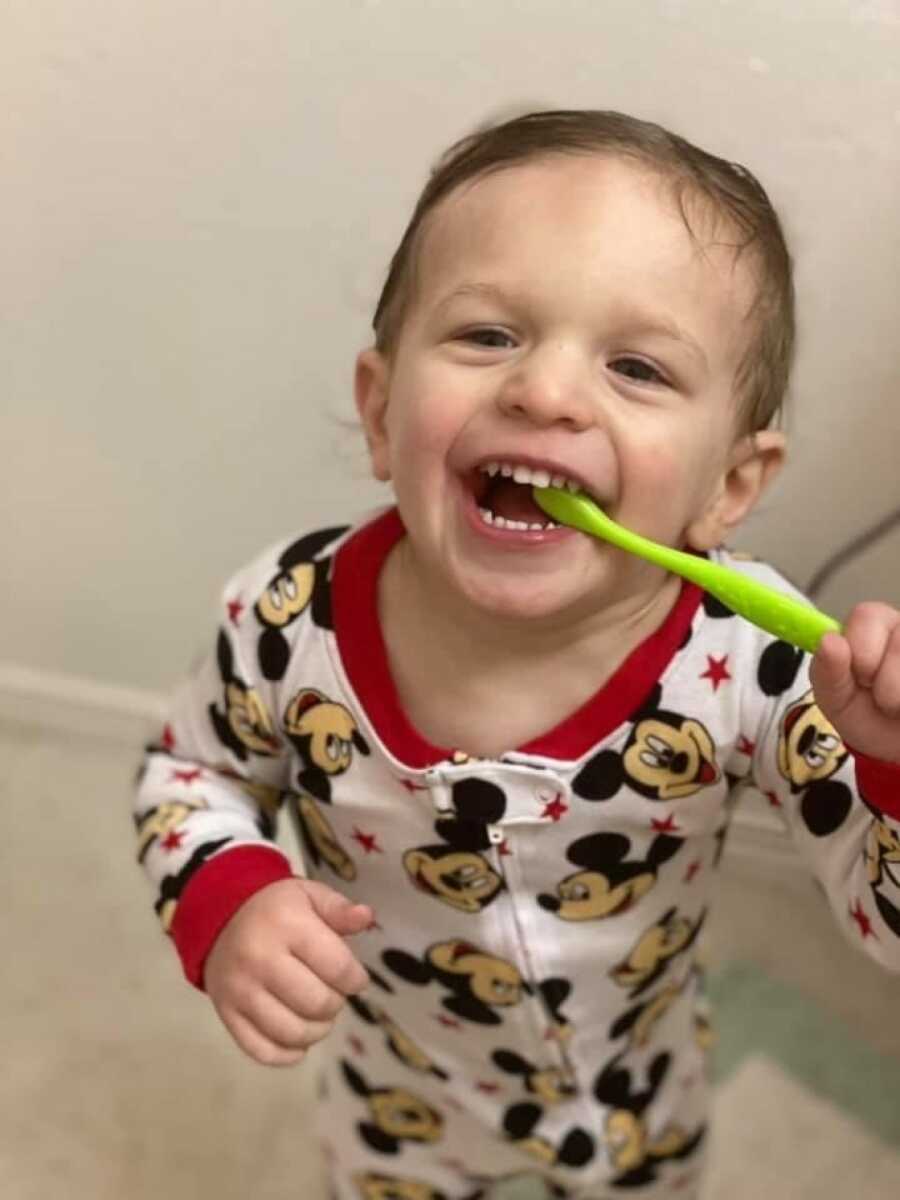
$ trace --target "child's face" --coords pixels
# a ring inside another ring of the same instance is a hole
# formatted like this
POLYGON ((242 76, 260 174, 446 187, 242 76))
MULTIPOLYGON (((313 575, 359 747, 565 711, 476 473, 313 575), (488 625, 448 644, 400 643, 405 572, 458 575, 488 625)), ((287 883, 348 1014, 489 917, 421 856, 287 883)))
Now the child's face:
POLYGON ((432 212, 421 243, 412 295, 390 359, 366 350, 357 363, 357 397, 378 479, 391 479, 416 563, 431 579, 484 610, 511 617, 540 617, 623 599, 660 579, 648 566, 570 530, 510 527, 506 522, 546 523, 529 490, 485 471, 495 465, 521 466, 574 480, 625 525, 658 541, 705 548, 716 543, 756 497, 747 477, 748 439, 739 439, 733 376, 749 335, 744 319, 755 292, 746 266, 735 264, 729 231, 695 218, 695 242, 660 177, 627 161, 597 156, 545 158, 502 170, 456 189, 432 212))

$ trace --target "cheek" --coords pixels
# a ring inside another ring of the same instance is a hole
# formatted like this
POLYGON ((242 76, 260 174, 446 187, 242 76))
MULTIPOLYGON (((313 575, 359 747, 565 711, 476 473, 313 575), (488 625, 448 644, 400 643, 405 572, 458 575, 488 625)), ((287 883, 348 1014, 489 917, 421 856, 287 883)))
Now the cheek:
POLYGON ((718 476, 715 446, 705 438, 681 438, 670 436, 631 448, 622 461, 623 493, 629 509, 658 522, 661 516, 675 528, 707 500, 718 476))
POLYGON ((669 490, 683 479, 686 465, 684 458, 668 444, 643 449, 635 455, 630 466, 631 470, 644 480, 657 480, 661 490, 669 490))
POLYGON ((467 410, 462 398, 447 386, 440 386, 440 380, 418 379, 400 394, 393 396, 387 414, 386 424, 392 473, 396 482, 398 477, 423 480, 439 469, 442 473, 466 420, 467 410))
POLYGON ((677 507, 679 498, 683 490, 688 469, 683 457, 668 443, 639 447, 620 460, 622 499, 624 508, 646 517, 657 517, 663 511, 677 507))
POLYGON ((392 442, 398 448, 417 446, 424 449, 440 441, 442 427, 446 424, 453 409, 452 398, 440 384, 440 379, 423 368, 405 370, 400 386, 391 393, 386 414, 386 426, 392 442))

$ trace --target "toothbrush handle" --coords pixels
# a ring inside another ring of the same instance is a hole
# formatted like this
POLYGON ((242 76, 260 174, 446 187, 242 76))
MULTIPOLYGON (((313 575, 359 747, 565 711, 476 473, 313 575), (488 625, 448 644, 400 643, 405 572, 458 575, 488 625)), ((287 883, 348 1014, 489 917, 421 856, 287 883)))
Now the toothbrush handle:
POLYGON ((535 500, 553 519, 608 542, 628 553, 635 554, 695 583, 720 600, 730 609, 766 631, 811 653, 815 652, 825 632, 842 632, 839 622, 804 602, 796 600, 748 576, 704 558, 657 543, 617 524, 586 496, 547 488, 535 488, 535 500))
POLYGON ((803 601, 799 601, 751 578, 703 558, 666 547, 661 547, 640 537, 641 546, 640 553, 663 567, 695 582, 733 611, 770 633, 811 653, 815 652, 822 637, 827 632, 841 632, 842 627, 838 621, 803 601))
POLYGON ((705 584, 706 590, 721 600, 724 604, 756 625, 812 654, 816 652, 821 639, 827 631, 841 633, 842 627, 838 621, 810 605, 783 594, 748 577, 712 579, 705 584))

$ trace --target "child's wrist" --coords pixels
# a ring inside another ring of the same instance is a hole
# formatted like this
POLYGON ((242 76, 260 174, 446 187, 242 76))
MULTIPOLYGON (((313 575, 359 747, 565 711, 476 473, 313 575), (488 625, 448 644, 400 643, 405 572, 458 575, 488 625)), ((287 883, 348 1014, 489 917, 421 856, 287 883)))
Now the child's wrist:
POLYGON ((251 896, 268 884, 294 876, 289 860, 274 846, 245 844, 224 851, 209 860, 191 877, 178 902, 170 932, 180 958, 186 978, 196 987, 203 991, 203 971, 207 957, 218 935, 234 914, 251 896))

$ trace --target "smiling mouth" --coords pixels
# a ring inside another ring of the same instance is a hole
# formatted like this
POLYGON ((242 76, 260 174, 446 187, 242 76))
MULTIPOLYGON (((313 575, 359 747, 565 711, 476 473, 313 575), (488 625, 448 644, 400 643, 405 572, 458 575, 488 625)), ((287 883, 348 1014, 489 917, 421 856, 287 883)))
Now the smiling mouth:
POLYGON ((515 531, 543 532, 561 527, 553 522, 534 500, 533 491, 535 487, 558 487, 574 492, 583 490, 580 483, 562 474, 554 474, 544 468, 532 468, 522 464, 494 460, 484 464, 473 472, 473 493, 482 521, 491 528, 515 531))

